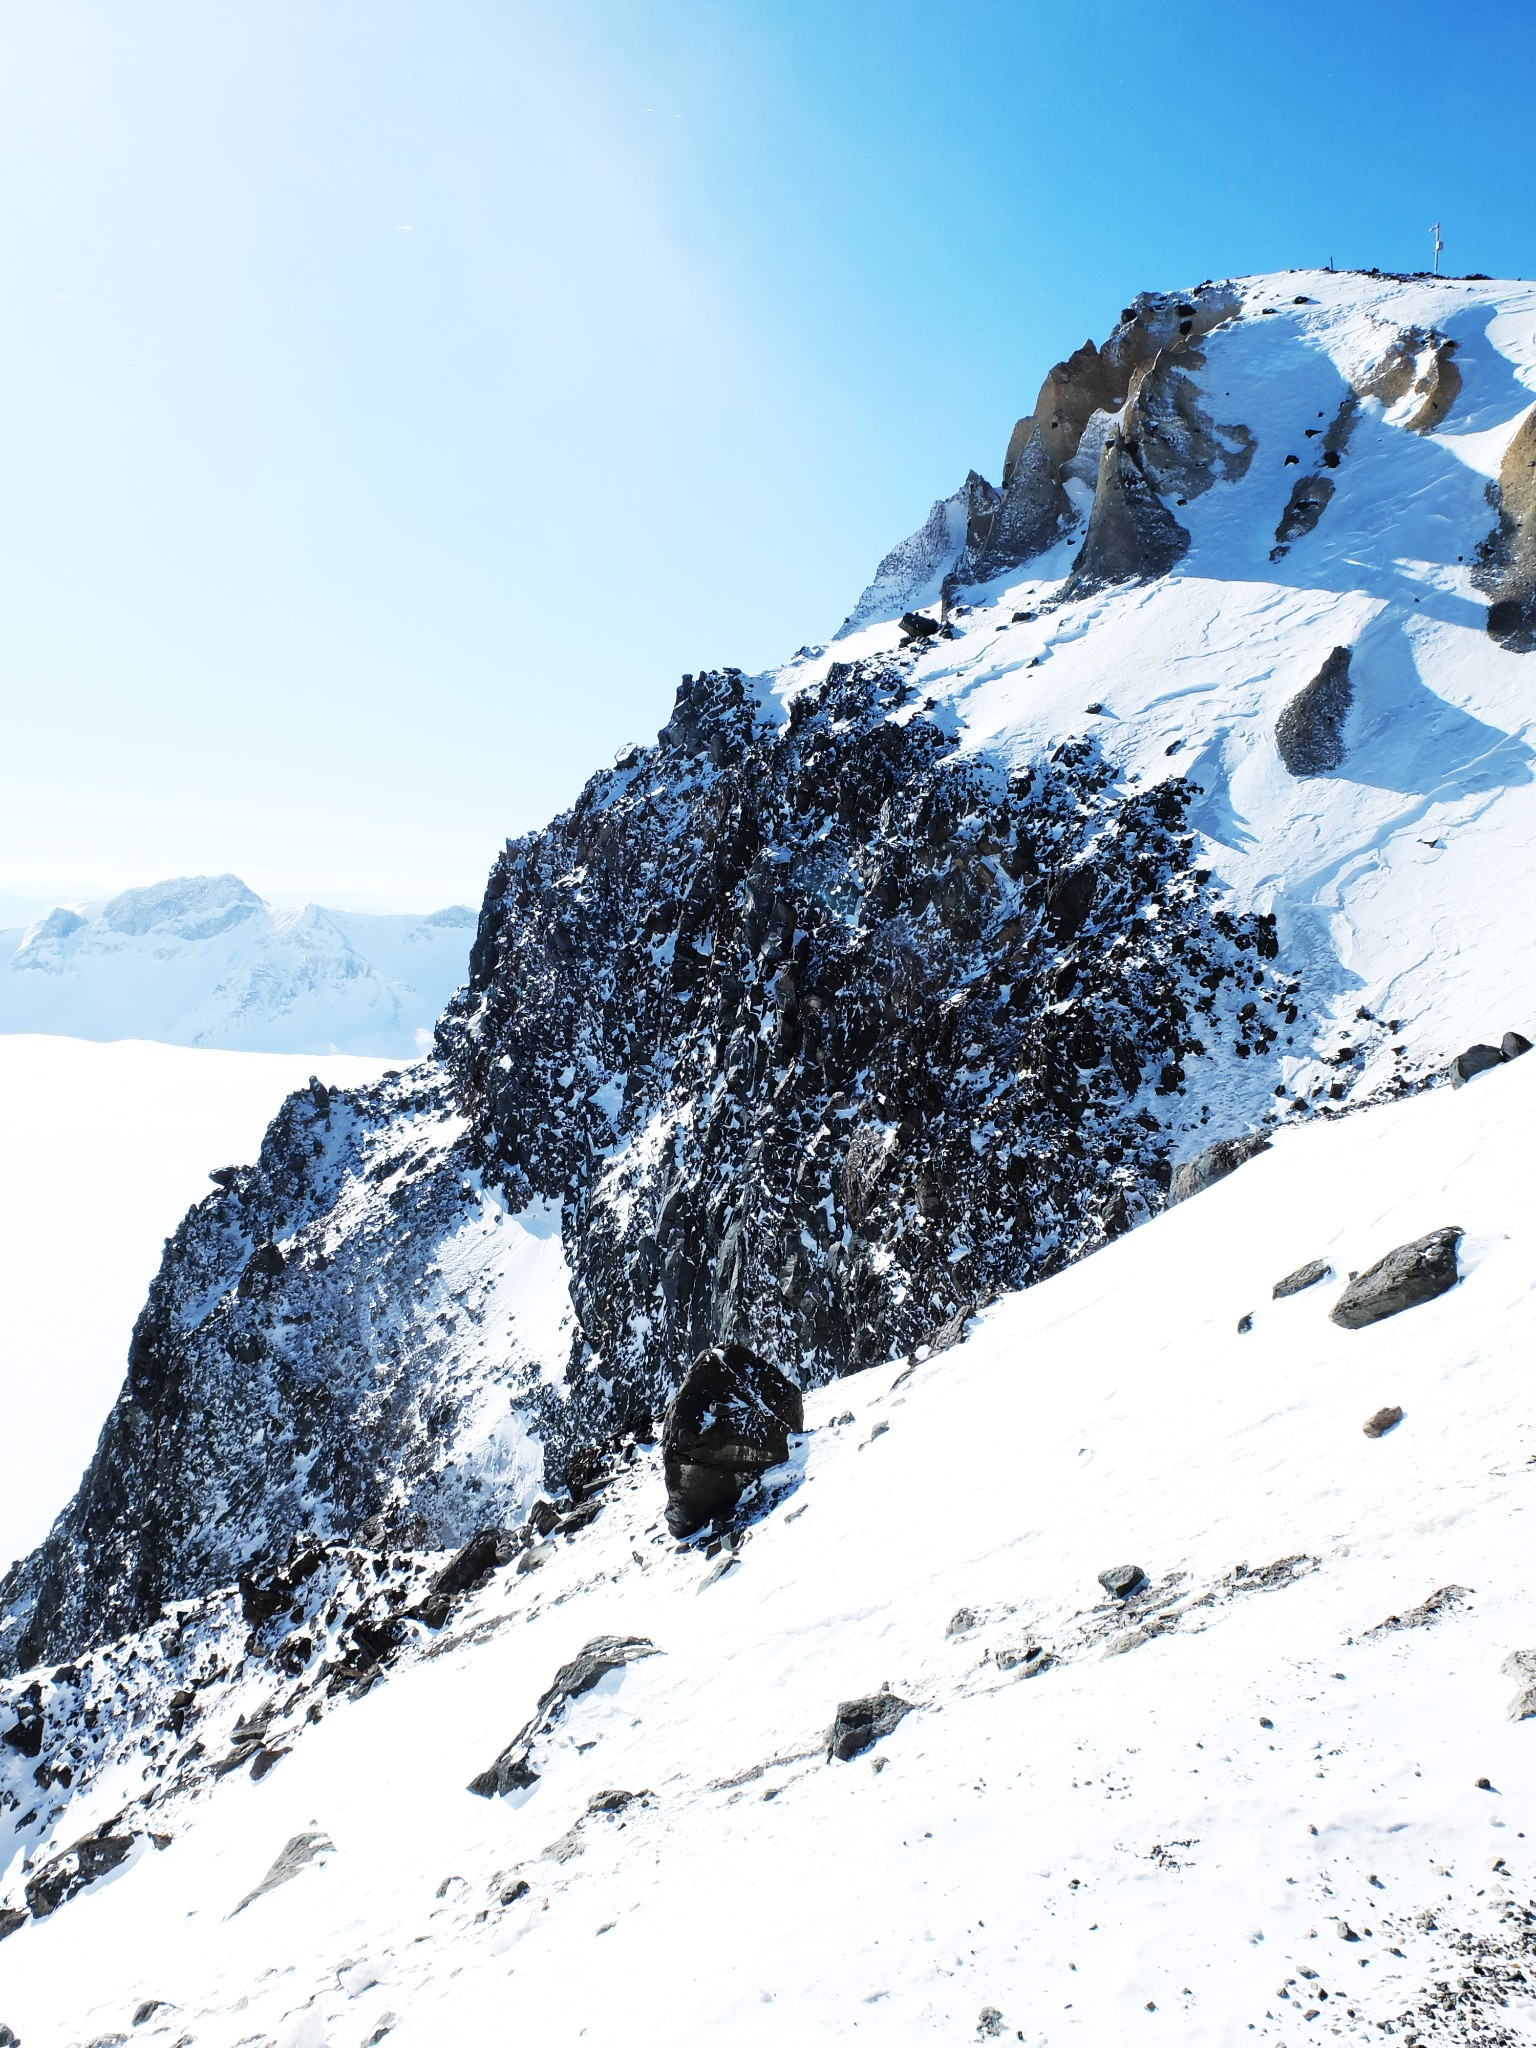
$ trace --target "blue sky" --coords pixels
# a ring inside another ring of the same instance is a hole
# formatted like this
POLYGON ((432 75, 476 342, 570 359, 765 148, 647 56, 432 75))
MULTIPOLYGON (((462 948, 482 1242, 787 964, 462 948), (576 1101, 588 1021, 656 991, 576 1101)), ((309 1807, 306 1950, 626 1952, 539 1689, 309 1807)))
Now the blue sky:
POLYGON ((1408 268, 1428 263, 1430 222, 1444 221, 1447 269, 1531 275, 1536 216, 1527 161, 1536 8, 1501 0, 1462 10, 1418 4, 1042 5, 568 0, 560 9, 456 0, 133 0, 0 0, 0 734, 0 912, 183 872, 234 869, 265 893, 384 907, 476 898, 498 842, 568 803, 589 770, 664 721, 679 671, 724 661, 755 669, 833 631, 879 555, 974 465, 996 479, 1009 428, 1053 360, 1106 328, 1135 289, 1311 263, 1408 268))

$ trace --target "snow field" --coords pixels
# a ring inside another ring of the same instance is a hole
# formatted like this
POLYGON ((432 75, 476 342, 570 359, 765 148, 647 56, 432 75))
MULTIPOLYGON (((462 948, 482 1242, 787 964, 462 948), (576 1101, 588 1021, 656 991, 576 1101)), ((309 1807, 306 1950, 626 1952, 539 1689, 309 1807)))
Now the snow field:
MULTIPOLYGON (((1506 1720, 1505 1655, 1535 1641, 1520 1535, 1536 1481, 1527 1370, 1536 1232, 1527 1164, 1536 1057, 1472 1083, 1288 1133, 1236 1175, 1058 1277, 989 1309, 962 1348, 821 1389, 776 1497, 728 1571, 664 1537, 654 1459, 617 1482, 599 1519, 527 1575, 505 1570, 361 1701, 336 1700, 259 1785, 236 1776, 163 1820, 175 1840, 0 1947, 0 2013, 24 2041, 86 2042, 127 2023, 141 1998, 174 2000, 133 2038, 302 2048, 389 2041, 655 2043, 972 2039, 981 2018, 1028 2043, 1372 2039, 1471 1968, 1456 1942, 1485 1942, 1497 1968, 1524 1939, 1500 1915, 1531 1897, 1535 1729, 1506 1720), (463 1788, 515 1734, 560 1663, 602 1633, 647 1635, 663 1652, 601 1682, 538 1747, 530 1793, 486 1803, 463 1788), (1327 1321, 1346 1273, 1444 1222, 1463 1227, 1462 1282, 1449 1296, 1359 1333, 1327 1321), (866 1758, 828 1765, 819 1746, 837 1702, 886 1683, 918 1708, 866 1758), (293 1834, 323 1830, 335 1852, 228 1920, 293 1834), (1098 1570, 1141 1563, 1157 1589, 1124 1615, 1100 1594, 1098 1570), (582 1820, 568 1860, 545 1856, 606 1788, 652 1795, 619 1814, 582 1820), (1469 1591, 1429 1625, 1366 1635, 1449 1584, 1469 1591), (1311 1257, 1329 1258, 1336 1280, 1276 1303, 1271 1283, 1311 1257), (1000 1668, 995 1653, 1037 1641, 1059 1660, 1035 1678, 1000 1668), (1378 1442, 1360 1424, 1389 1401, 1405 1420, 1378 1442), (1134 1623, 1165 1629, 1110 1655, 1134 1623)), ((1529 2002, 1484 2011, 1510 2033, 1442 2032, 1422 2017, 1423 2038, 1536 2040, 1529 2002)), ((93 1794, 82 1833, 127 1786, 93 1794)))

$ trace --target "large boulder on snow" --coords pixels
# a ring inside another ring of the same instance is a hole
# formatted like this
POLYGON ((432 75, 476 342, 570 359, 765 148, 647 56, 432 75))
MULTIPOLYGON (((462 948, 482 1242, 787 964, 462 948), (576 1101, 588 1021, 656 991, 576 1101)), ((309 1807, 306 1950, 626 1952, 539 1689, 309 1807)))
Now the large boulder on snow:
POLYGON ((1169 1206, 1187 1199, 1227 1176, 1252 1157, 1269 1149, 1269 1141, 1262 1133, 1249 1133, 1216 1141, 1191 1158, 1174 1166, 1169 1195, 1169 1206))
POLYGON ((848 1761, 861 1754, 896 1727, 911 1710, 913 1704, 887 1691, 878 1694, 840 1703, 827 1738, 829 1760, 848 1761))
POLYGON ((763 1471, 789 1457, 789 1435, 804 1428, 803 1400, 799 1389, 782 1373, 743 1344, 731 1342, 699 1354, 665 1412, 662 1434, 668 1527, 680 1537, 729 1514, 747 1485, 763 1471))
POLYGON ((1339 767, 1345 758, 1344 726, 1353 701, 1353 687, 1350 676, 1351 655, 1348 647, 1337 646, 1330 652, 1316 676, 1284 707, 1275 725, 1275 740, 1282 762, 1292 776, 1301 778, 1323 775, 1339 767))
POLYGON ((1331 1312, 1331 1319, 1342 1328, 1358 1329, 1433 1299, 1454 1287, 1458 1279, 1456 1251, 1463 1232, 1449 1225, 1393 1250, 1369 1269, 1353 1277, 1331 1312))

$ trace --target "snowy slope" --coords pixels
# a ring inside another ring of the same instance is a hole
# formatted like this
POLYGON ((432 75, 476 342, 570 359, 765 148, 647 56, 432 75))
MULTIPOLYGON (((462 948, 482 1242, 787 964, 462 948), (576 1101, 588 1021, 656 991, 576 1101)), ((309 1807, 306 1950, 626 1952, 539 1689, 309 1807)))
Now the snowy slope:
POLYGON ((687 677, 667 729, 499 860, 440 1062, 357 1096, 285 1104, 254 1169, 188 1219, 155 1285, 154 1328, 65 1534, 7 1593, 13 1645, 46 1590, 65 1661, 2 1683, 26 1739, 0 1755, 2 1899, 99 1826, 128 1853, 116 1873, 0 1941, 0 2016, 23 2040, 276 2044, 840 2040, 1305 2040, 1535 2041, 1531 1727, 1506 1720, 1511 1652, 1536 1652, 1521 1536, 1536 1448, 1523 1389, 1536 1245, 1527 1157, 1536 1057, 1452 1090, 1434 1083, 1468 1042, 1536 1032, 1530 654, 1508 626, 1536 548, 1518 471, 1536 396, 1536 287, 1302 272, 1136 302, 1108 344, 1059 364, 1012 440, 1001 491, 974 477, 886 560, 835 642, 763 677, 687 677), (528 1549, 530 1498, 657 1409, 690 1342, 738 1333, 808 1380, 807 1431, 732 1553, 668 1541, 653 1450, 528 1549), (1361 1333, 1327 1320, 1342 1276, 1440 1224, 1463 1229, 1455 1291, 1361 1333), (583 1643, 643 1635, 659 1650, 586 1694, 538 1749, 536 1785, 489 1804, 466 1793, 583 1643), (500 1522, 515 1556, 438 1631, 399 1618, 442 1558, 418 1547, 500 1522), (915 1709, 868 1758, 830 1766, 817 1748, 837 1703, 887 1682, 915 1709), (1263 1126, 1275 1143, 1232 1179, 1159 1216, 1170 1167, 1207 1140, 1263 1126), (1036 1272, 937 1356, 913 1335, 1036 1272), (1099 1597, 1096 1572, 1135 1560, 1154 1580, 1126 1614, 1099 1597), (168 1613, 122 1643, 85 1644, 82 1614, 150 1615, 168 1613), (316 1853, 289 1881, 233 1912, 297 1838, 316 1853), (1271 1283, 1313 1257, 1338 1277, 1278 1303, 1271 1283), (942 630, 907 642, 897 620, 915 604, 942 630), (1377 1442, 1360 1425, 1386 1403, 1406 1416, 1377 1442))
MULTIPOLYGON (((664 1537, 653 1456, 616 1482, 590 1528, 551 1540, 540 1571, 503 1571, 358 1701, 237 1666, 209 1731, 276 1690, 289 1753, 258 1783, 232 1773, 196 1799, 171 1792, 146 1821, 170 1841, 0 1947, 0 2012, 25 2044, 132 2038, 216 2044, 625 2043, 1021 2039, 1031 2044, 1381 2038, 1381 2023, 1425 2041, 1536 2041, 1529 1991, 1536 1800, 1532 1724, 1510 1724, 1504 1658, 1535 1640, 1524 1566, 1536 1431, 1523 1391, 1536 1259, 1528 1154, 1535 1058, 1478 1081, 1289 1134, 1235 1177, 985 1316, 966 1344, 908 1372, 893 1364, 812 1396, 806 1435, 729 1571, 664 1537), (1339 1281, 1272 1303, 1271 1282, 1313 1256, 1343 1272, 1447 1221, 1465 1229, 1457 1289, 1363 1333, 1328 1321, 1339 1281), (511 1737, 560 1663, 601 1633, 649 1637, 660 1653, 600 1683, 538 1748, 532 1791, 489 1803, 464 1788, 511 1737), (866 1758, 828 1764, 819 1747, 837 1702, 887 1683, 916 1710, 866 1758), (286 1884, 229 1917, 292 1837, 333 1844, 286 1884), (1099 1594, 1099 1569, 1141 1562, 1157 1587, 1127 1616, 1099 1594), (1034 1642, 1057 1660, 1030 1678, 1000 1655, 1034 1642), (607 1789, 647 1794, 617 1814, 582 1814, 607 1789), (1406 1415, 1377 1442, 1360 1426, 1384 1402, 1406 1415), (1464 1588, 1420 1627, 1409 1612, 1442 1587, 1464 1588), (143 2000, 170 2001, 133 2030, 143 2000)), ((124 1727, 124 1757, 70 1806, 60 1834, 81 1835, 158 1774, 124 1727)), ((149 1668, 122 1666, 141 1700, 179 1680, 161 1642, 149 1668)))
MULTIPOLYGON (((1182 771, 1205 792, 1190 817, 1208 838, 1208 859, 1237 904, 1276 910, 1283 957, 1324 985, 1323 1032, 1359 1043, 1358 1008, 1403 1026, 1371 1046, 1357 1077, 1379 1082, 1400 1046, 1408 1063, 1438 1063, 1503 1020, 1530 1023, 1536 963, 1529 917, 1518 916, 1536 861, 1530 660, 1488 637, 1486 595, 1474 585, 1475 553, 1495 522, 1486 496, 1513 433, 1536 401, 1536 286, 1299 272, 1242 281, 1242 316, 1205 337, 1194 381, 1211 412, 1246 425, 1258 444, 1246 474, 1178 505, 1192 545, 1168 576, 1058 604, 1081 529, 1022 570, 955 593, 968 610, 912 664, 911 684, 952 721, 962 751, 1020 763, 1072 732, 1092 732, 1129 774, 1151 781, 1182 771), (1437 431, 1408 431, 1405 406, 1365 399, 1332 480, 1336 489, 1314 531, 1271 560, 1289 492, 1359 377, 1404 329, 1433 329, 1453 340, 1463 388, 1437 431), (1352 649, 1355 696, 1341 769, 1299 781, 1282 766, 1273 737, 1277 717, 1338 644, 1352 649)), ((925 554, 921 585, 887 594, 885 616, 788 665, 775 687, 790 698, 830 666, 898 646, 897 614, 934 594, 934 562, 925 554)), ((1298 1060, 1285 1078, 1309 1090, 1325 1077, 1317 1064, 1298 1060)))
POLYGON ((185 1045, 268 1052, 342 1052, 400 1058, 418 1056, 430 1043, 431 1026, 464 973, 475 914, 459 906, 423 916, 366 914, 321 908, 275 909, 233 876, 181 878, 126 892, 106 903, 57 908, 27 928, 0 932, 0 1032, 54 1033, 95 1039, 144 1038, 185 1045))
POLYGON ((358 1086, 379 1071, 378 1060, 199 1051, 138 1041, 99 1045, 79 1040, 17 1034, 0 1037, 0 1389, 5 1425, 0 1434, 0 1563, 6 1563, 40 1540, 86 1463, 121 1380, 131 1331, 169 1235, 189 1204, 207 1192, 209 1167, 254 1157, 262 1132, 282 1098, 316 1071, 330 1087, 358 1086))

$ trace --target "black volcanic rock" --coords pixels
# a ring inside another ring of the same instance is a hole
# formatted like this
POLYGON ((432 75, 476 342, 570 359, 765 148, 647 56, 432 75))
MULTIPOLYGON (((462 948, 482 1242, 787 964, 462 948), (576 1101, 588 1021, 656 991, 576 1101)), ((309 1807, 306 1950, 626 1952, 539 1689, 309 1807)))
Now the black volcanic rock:
POLYGON ((662 1436, 668 1504, 665 1518, 673 1534, 681 1537, 730 1513, 744 1488, 761 1472, 789 1457, 789 1435, 804 1428, 803 1403, 799 1389, 774 1367, 738 1342, 706 1350, 696 1359, 665 1413, 662 1436))
POLYGON ((894 1729, 913 1708, 912 1704, 887 1691, 875 1695, 840 1703, 827 1738, 828 1760, 848 1761, 861 1754, 894 1729))

